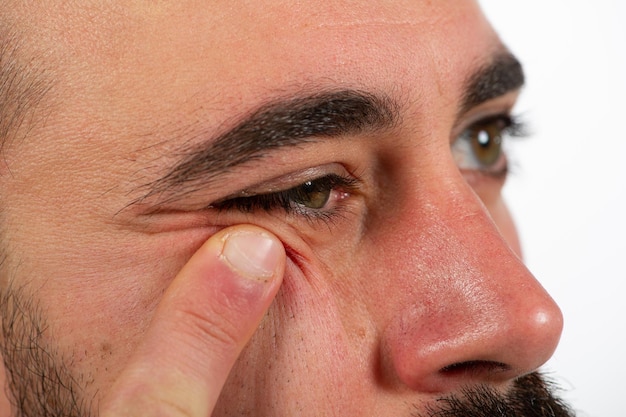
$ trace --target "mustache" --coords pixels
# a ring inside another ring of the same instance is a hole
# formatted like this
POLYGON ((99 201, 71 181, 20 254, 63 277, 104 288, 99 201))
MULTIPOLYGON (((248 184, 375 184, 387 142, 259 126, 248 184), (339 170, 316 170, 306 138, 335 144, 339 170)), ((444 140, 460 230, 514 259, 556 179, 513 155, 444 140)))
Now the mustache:
POLYGON ((575 417, 574 411, 566 405, 564 401, 556 396, 558 389, 553 382, 539 373, 535 372, 516 379, 509 393, 501 393, 486 385, 462 389, 459 394, 451 395, 439 398, 427 408, 427 414, 416 414, 416 417, 575 417))

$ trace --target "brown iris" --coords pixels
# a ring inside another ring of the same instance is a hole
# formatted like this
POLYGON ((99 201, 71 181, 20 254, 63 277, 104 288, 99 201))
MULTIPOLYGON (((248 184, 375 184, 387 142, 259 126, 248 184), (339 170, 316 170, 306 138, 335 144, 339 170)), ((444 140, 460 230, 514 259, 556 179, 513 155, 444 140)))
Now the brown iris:
POLYGON ((499 161, 502 153, 502 133, 507 127, 506 120, 492 120, 484 123, 477 123, 470 128, 468 137, 474 154, 479 163, 484 167, 490 167, 499 161))
POLYGON ((315 209, 321 209, 326 205, 330 197, 333 188, 328 187, 324 184, 314 181, 307 181, 294 190, 296 195, 294 199, 295 203, 308 208, 315 209))

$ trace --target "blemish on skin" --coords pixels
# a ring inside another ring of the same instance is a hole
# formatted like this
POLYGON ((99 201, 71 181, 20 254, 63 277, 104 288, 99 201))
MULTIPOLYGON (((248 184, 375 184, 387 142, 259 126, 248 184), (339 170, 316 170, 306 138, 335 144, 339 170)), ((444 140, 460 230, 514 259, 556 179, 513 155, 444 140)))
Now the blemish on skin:
POLYGON ((107 342, 104 342, 100 345, 101 357, 104 358, 107 356, 111 356, 112 354, 112 346, 111 344, 107 342))

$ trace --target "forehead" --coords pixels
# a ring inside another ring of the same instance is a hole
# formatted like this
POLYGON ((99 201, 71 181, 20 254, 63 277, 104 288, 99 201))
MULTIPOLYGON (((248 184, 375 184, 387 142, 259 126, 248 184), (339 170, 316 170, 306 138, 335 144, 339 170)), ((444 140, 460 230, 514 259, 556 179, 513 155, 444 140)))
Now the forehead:
POLYGON ((197 94, 215 97, 217 91, 239 100, 250 100, 269 89, 287 89, 297 85, 326 83, 353 84, 394 84, 395 88, 418 82, 436 73, 438 80, 429 79, 428 84, 437 83, 440 89, 483 59, 498 42, 474 1, 396 1, 374 2, 364 0, 332 2, 304 1, 264 1, 80 2, 53 2, 46 8, 37 3, 32 10, 22 2, 22 16, 28 16, 31 28, 43 36, 35 36, 48 57, 56 58, 63 68, 56 76, 68 78, 67 86, 81 88, 81 97, 86 93, 81 81, 90 83, 94 96, 128 96, 127 91, 147 91, 158 85, 160 93, 191 97, 197 94))
MULTIPOLYGON (((112 171, 112 161, 140 161, 123 168, 115 165, 120 181, 134 183, 137 165, 155 167, 153 175, 178 155, 182 146, 197 144, 237 123, 239 117, 267 102, 303 91, 353 89, 377 92, 403 99, 412 117, 405 117, 411 131, 431 129, 443 106, 456 108, 468 77, 502 46, 474 0, 400 1, 373 2, 368 0, 327 2, 311 1, 130 1, 108 2, 86 0, 79 3, 69 1, 17 2, 13 12, 29 30, 35 55, 46 58, 54 86, 46 98, 52 110, 41 130, 32 130, 32 144, 33 159, 42 158, 42 146, 51 147, 50 158, 59 153, 61 143, 68 154, 65 160, 84 159, 84 155, 97 155, 103 170, 112 171)), ((29 159, 28 148, 22 144, 19 157, 29 159)))

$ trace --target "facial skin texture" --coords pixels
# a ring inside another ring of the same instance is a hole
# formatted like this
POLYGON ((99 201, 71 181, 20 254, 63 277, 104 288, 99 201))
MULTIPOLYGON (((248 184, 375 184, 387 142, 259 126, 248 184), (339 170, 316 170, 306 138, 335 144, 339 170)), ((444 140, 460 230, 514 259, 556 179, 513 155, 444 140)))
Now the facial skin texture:
MULTIPOLYGON (((499 395, 510 391, 515 380, 536 370, 554 353, 563 323, 557 306, 522 264, 516 232, 500 193, 505 178, 462 168, 451 150, 458 136, 476 121, 511 112, 519 86, 469 100, 466 91, 473 75, 507 53, 473 1, 313 2, 97 2, 41 2, 10 3, 0 17, 21 33, 20 54, 24 62, 46 69, 37 74, 46 92, 4 150, 0 181, 2 251, 3 349, 15 402, 22 403, 25 415, 97 415, 99 403, 137 345, 165 289, 182 266, 209 236, 226 226, 250 222, 278 235, 289 253, 283 286, 262 324, 236 364, 218 402, 214 416, 423 415, 447 402, 437 401, 479 387, 499 395), (263 109, 287 108, 306 99, 349 91, 389 104, 391 123, 312 136, 296 144, 287 141, 211 173, 208 164, 190 176, 175 170, 263 109), (330 173, 355 179, 353 186, 335 189, 323 215, 264 208, 235 209, 225 199, 288 189, 330 173)), ((473 415, 449 402, 449 415, 473 415)))

